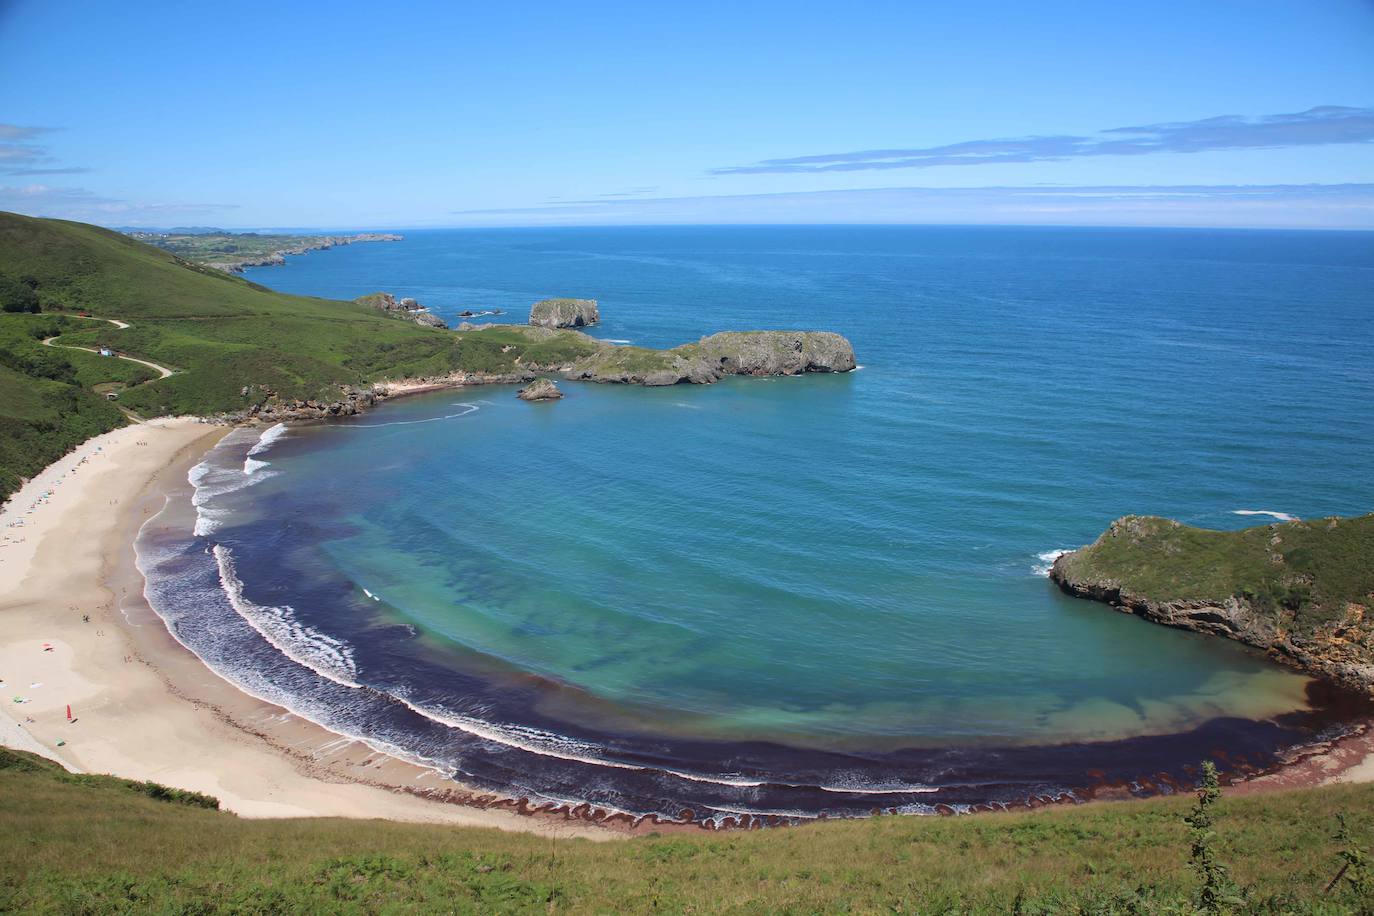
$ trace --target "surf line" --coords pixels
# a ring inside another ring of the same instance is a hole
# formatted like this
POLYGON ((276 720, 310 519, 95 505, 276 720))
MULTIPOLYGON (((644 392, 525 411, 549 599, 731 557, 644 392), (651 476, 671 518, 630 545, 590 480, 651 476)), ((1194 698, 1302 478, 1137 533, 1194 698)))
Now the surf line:
POLYGON ((460 406, 466 408, 463 412, 436 417, 409 421, 394 421, 377 424, 366 424, 348 423, 330 424, 335 428, 343 429, 378 428, 400 425, 410 425, 434 422, 466 416, 481 409, 477 404, 461 402, 455 402, 455 406, 460 406))

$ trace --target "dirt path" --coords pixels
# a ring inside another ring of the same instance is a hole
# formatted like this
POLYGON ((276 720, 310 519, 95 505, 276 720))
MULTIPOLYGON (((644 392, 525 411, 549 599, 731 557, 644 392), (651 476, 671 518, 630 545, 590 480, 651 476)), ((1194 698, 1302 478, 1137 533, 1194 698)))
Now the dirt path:
MULTIPOLYGON (((158 372, 160 379, 165 379, 174 374, 173 370, 152 362, 124 355, 117 355, 117 358, 143 365, 158 372)), ((67 345, 61 345, 53 343, 62 335, 58 335, 42 340, 43 345, 52 347, 78 350, 99 354, 99 349, 67 345)), ((117 319, 107 318, 96 318, 92 316, 68 316, 84 318, 90 320, 109 322, 119 329, 126 329, 130 327, 129 323, 117 319)))

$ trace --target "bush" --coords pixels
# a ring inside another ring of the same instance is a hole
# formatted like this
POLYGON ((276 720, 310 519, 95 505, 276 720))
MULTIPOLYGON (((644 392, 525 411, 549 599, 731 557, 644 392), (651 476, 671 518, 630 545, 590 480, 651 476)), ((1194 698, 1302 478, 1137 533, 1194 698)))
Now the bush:
POLYGON ((0 309, 9 313, 40 313, 40 305, 38 297, 33 286, 26 282, 6 276, 0 275, 0 309))

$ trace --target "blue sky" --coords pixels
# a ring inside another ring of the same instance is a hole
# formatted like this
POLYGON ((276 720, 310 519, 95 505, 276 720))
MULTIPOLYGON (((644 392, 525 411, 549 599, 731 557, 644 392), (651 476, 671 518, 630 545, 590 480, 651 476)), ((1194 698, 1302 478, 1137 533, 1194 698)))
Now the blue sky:
POLYGON ((0 0, 0 208, 110 224, 329 227, 765 222, 1016 223, 1374 228, 1374 0, 1131 2, 789 3, 360 3, 320 4, 0 0))

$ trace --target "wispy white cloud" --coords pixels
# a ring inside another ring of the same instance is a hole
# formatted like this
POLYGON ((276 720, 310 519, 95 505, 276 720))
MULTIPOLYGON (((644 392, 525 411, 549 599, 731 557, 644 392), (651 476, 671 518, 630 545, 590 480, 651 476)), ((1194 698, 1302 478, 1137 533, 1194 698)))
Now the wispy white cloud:
POLYGON ((166 220, 199 217, 234 209, 238 205, 213 203, 165 203, 134 201, 102 196, 81 187, 56 187, 40 184, 21 186, 0 186, 0 209, 36 216, 54 217, 108 225, 136 225, 159 224, 166 220))
POLYGON ((769 159, 747 165, 710 169, 712 175, 803 174, 1055 161, 1084 157, 1141 155, 1164 152, 1185 153, 1222 150, 1267 149, 1301 146, 1374 143, 1374 109, 1337 106, 1318 106, 1303 112, 1259 117, 1223 116, 1195 121, 1112 128, 1091 136, 1056 135, 972 140, 938 146, 869 150, 769 159))
POLYGON ((56 132, 57 128, 26 126, 4 123, 0 123, 0 175, 21 176, 76 174, 88 172, 87 168, 55 165, 55 160, 45 145, 35 142, 38 138, 56 132))
POLYGON ((1284 185, 996 186, 949 188, 912 187, 638 199, 596 199, 525 208, 451 211, 465 225, 741 224, 758 223, 1123 225, 1374 229, 1374 183, 1370 184, 1284 185))

